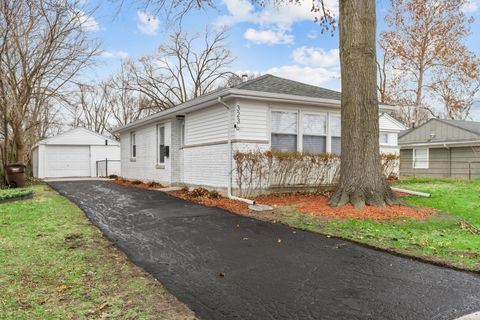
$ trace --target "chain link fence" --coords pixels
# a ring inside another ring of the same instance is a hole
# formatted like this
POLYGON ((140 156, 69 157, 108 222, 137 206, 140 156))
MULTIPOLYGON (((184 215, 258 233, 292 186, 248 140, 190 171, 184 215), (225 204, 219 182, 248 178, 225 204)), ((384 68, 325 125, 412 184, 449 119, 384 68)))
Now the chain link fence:
POLYGON ((120 160, 112 160, 106 159, 104 160, 96 161, 96 176, 99 177, 107 177, 110 175, 120 175, 120 160))

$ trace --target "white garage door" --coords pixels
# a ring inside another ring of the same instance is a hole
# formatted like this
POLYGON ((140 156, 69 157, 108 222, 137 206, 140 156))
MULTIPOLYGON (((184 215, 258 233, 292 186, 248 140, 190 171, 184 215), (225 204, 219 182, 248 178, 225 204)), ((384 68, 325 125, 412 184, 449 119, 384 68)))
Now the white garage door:
POLYGON ((90 146, 46 146, 45 151, 45 176, 50 178, 53 177, 83 177, 90 176, 90 146))

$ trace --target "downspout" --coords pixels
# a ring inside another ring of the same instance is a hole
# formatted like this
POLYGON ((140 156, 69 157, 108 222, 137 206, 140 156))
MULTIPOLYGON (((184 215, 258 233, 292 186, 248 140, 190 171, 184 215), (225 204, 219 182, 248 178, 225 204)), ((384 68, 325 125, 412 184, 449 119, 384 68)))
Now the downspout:
POLYGON ((218 102, 224 106, 228 111, 228 118, 229 116, 228 125, 228 133, 227 137, 228 151, 228 173, 227 194, 228 198, 234 200, 244 202, 251 205, 255 205, 255 201, 253 200, 242 198, 232 195, 232 171, 233 173, 232 162, 233 155, 232 146, 231 129, 233 128, 231 112, 230 106, 225 103, 220 95, 218 98, 218 102))

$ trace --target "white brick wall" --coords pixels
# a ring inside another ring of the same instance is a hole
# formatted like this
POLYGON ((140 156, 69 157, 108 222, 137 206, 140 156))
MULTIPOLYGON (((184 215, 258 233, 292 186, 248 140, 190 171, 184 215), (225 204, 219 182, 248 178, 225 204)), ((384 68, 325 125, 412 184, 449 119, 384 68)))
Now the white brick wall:
MULTIPOLYGON (((121 176, 130 179, 137 179, 145 181, 156 181, 165 184, 170 184, 171 178, 171 156, 166 158, 164 168, 157 168, 157 163, 156 128, 156 124, 152 124, 135 129, 137 150, 136 158, 133 162, 130 157, 130 130, 121 134, 121 176)), ((165 126, 165 145, 171 146, 171 122, 162 122, 165 126)))
POLYGON ((203 146, 186 148, 183 149, 184 155, 184 183, 195 185, 203 185, 213 187, 226 187, 228 179, 228 171, 227 167, 228 151, 227 144, 218 144, 216 145, 203 146))

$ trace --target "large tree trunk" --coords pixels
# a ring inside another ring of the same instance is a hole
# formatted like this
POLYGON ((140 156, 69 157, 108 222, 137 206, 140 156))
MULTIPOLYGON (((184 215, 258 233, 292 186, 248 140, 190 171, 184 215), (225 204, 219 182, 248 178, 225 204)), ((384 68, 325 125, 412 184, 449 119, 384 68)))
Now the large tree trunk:
POLYGON ((342 129, 341 166, 340 181, 337 189, 329 201, 331 206, 342 206, 350 202, 357 208, 363 208, 366 204, 378 206, 384 206, 396 202, 396 197, 386 182, 382 172, 379 148, 379 115, 377 91, 376 54, 376 23, 375 0, 340 0, 339 28, 340 32, 340 52, 342 96, 341 107, 342 129))

